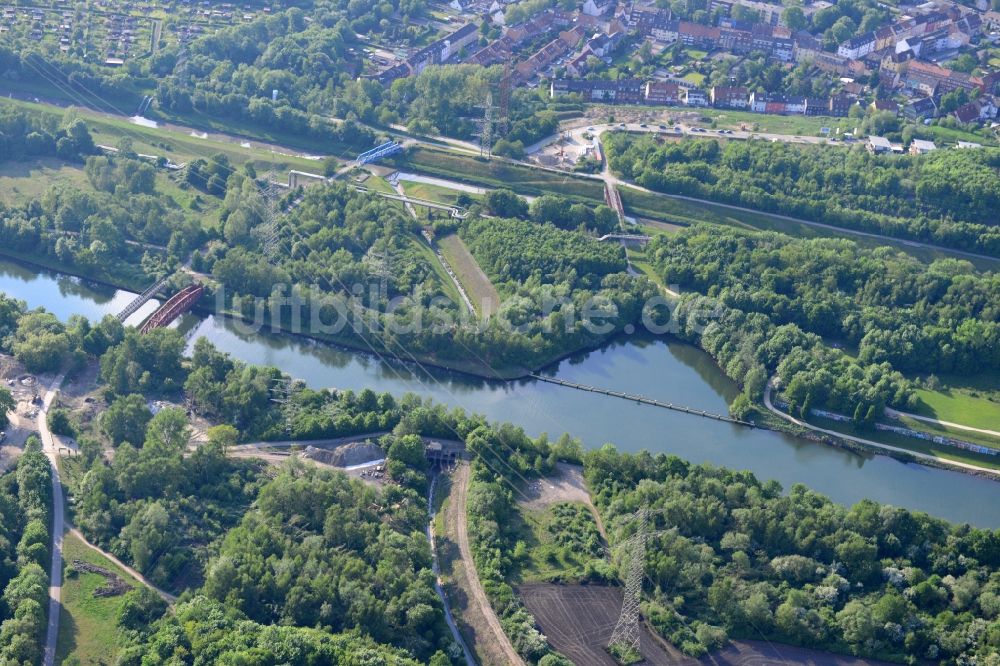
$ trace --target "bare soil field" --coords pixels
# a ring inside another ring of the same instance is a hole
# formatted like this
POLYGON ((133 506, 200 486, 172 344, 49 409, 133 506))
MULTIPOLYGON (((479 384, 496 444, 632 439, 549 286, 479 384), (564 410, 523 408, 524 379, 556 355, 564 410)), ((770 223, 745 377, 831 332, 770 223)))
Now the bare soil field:
POLYGON ((496 289, 459 236, 453 234, 436 240, 443 254, 456 273, 460 281, 467 291, 476 309, 484 319, 488 318, 500 308, 500 296, 496 289))
MULTIPOLYGON (((533 615, 551 645, 579 666, 615 666, 615 662, 605 650, 618 617, 623 597, 622 588, 593 585, 560 585, 540 583, 520 586, 518 592, 524 604, 533 615)), ((883 662, 878 662, 802 648, 760 641, 733 641, 726 648, 699 659, 688 657, 651 633, 647 626, 642 626, 641 651, 647 663, 653 666, 787 666, 797 665, 818 666, 882 666, 883 662)))

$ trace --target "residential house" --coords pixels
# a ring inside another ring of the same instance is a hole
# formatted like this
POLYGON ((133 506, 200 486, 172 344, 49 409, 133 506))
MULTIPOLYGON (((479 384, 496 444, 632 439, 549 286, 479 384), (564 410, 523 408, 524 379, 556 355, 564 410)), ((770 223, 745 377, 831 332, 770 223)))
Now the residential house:
POLYGON ((894 100, 879 99, 872 102, 870 105, 871 110, 878 112, 890 112, 897 114, 899 110, 898 104, 894 100))
POLYGON ((892 152, 893 147, 889 140, 883 137, 877 136, 868 136, 867 149, 873 154, 883 154, 892 152))
POLYGON ((838 117, 848 117, 851 108, 855 103, 855 99, 849 95, 841 93, 837 95, 832 96, 829 101, 829 111, 831 116, 838 117))
POLYGON ((925 154, 937 149, 937 148, 934 142, 915 138, 911 142, 909 149, 909 153, 912 155, 918 155, 925 154))
POLYGON ((669 9, 649 8, 633 9, 630 17, 629 26, 642 36, 650 36, 657 40, 671 42, 677 39, 677 22, 672 20, 672 15, 669 9))
POLYGON ((874 32, 853 38, 841 44, 838 48, 837 54, 850 59, 858 59, 873 52, 875 48, 876 41, 874 32))
POLYGON ((704 90, 697 88, 688 88, 682 91, 682 100, 685 105, 695 107, 707 107, 709 104, 709 100, 704 90))
POLYGON ((807 96, 805 103, 805 115, 810 116, 818 116, 829 115, 830 111, 830 98, 808 98, 807 96))
POLYGON ((708 49, 713 49, 718 46, 721 32, 720 28, 712 26, 707 26, 683 20, 678 23, 678 38, 687 46, 708 49))
POLYGON ((665 105, 676 105, 680 103, 680 88, 677 83, 661 81, 651 81, 646 83, 644 94, 644 100, 646 104, 665 105))
POLYGON ((642 80, 636 79, 605 80, 599 79, 587 80, 577 79, 556 79, 550 83, 550 96, 555 97, 566 94, 579 94, 584 101, 593 102, 605 102, 625 104, 636 104, 643 101, 646 87, 642 80))
POLYGON ((713 86, 710 90, 710 98, 712 106, 717 108, 740 109, 747 109, 749 102, 749 92, 747 88, 743 87, 713 86))
POLYGON ((605 15, 615 6, 615 0, 585 0, 581 10, 584 14, 597 17, 605 15))
POLYGON ((917 120, 923 118, 931 118, 936 117, 938 112, 937 105, 932 97, 920 97, 912 100, 905 105, 903 111, 904 117, 910 120, 917 120))

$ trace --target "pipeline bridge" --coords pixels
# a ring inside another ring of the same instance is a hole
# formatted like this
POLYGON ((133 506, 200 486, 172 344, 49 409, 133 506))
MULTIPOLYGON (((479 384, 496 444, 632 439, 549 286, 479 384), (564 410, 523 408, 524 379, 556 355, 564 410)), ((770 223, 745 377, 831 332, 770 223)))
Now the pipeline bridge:
POLYGON ((617 240, 623 242, 632 242, 644 245, 651 241, 651 237, 647 235, 637 234, 610 233, 602 236, 596 239, 600 242, 611 240, 617 240))
POLYGON ((578 390, 596 393, 609 396, 693 415, 752 428, 756 427, 755 423, 723 415, 645 397, 577 383, 532 373, 530 377, 539 381, 558 385, 578 390))
POLYGON ((413 205, 417 205, 438 210, 448 211, 453 218, 460 219, 467 217, 468 212, 458 207, 424 199, 416 198, 405 195, 384 192, 370 189, 361 185, 353 185, 354 189, 361 192, 373 194, 388 199, 399 201, 413 205))
POLYGON ((140 327, 140 333, 147 333, 152 330, 167 326, 178 317, 188 311, 204 292, 204 287, 199 284, 191 284, 175 294, 158 308, 140 327))

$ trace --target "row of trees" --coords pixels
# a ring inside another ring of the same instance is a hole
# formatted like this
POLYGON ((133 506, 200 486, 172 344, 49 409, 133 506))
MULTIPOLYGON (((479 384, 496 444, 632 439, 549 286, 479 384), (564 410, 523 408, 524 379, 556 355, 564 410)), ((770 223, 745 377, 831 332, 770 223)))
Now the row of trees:
POLYGON ((49 547, 50 541, 49 527, 52 507, 51 468, 37 437, 31 435, 18 461, 16 471, 0 476, 0 581, 3 591, 0 602, 0 661, 6 664, 34 664, 40 661, 47 616, 49 547))
POLYGON ((636 530, 634 511, 649 509, 651 535, 647 547, 644 614, 662 634, 689 654, 700 655, 736 637, 770 640, 907 663, 993 663, 1000 653, 1000 533, 950 524, 929 516, 865 500, 847 509, 798 484, 785 495, 777 482, 759 482, 751 473, 693 465, 667 455, 625 455, 608 446, 585 455, 585 475, 615 543, 628 538, 636 530))
POLYGON ((714 139, 662 144, 650 136, 636 137, 617 132, 606 137, 605 146, 611 166, 617 172, 650 189, 737 204, 764 211, 786 214, 839 226, 1000 255, 1000 235, 994 211, 1000 202, 1000 180, 995 176, 1000 162, 1000 148, 978 151, 939 151, 923 156, 871 156, 861 146, 847 150, 829 150, 821 146, 805 147, 760 141, 729 142, 723 147, 714 139))
POLYGON ((84 123, 78 119, 67 119, 61 122, 54 116, 31 113, 9 106, 2 106, 0 110, 0 163, 35 157, 58 157, 64 160, 78 162, 97 151, 90 133, 84 123))

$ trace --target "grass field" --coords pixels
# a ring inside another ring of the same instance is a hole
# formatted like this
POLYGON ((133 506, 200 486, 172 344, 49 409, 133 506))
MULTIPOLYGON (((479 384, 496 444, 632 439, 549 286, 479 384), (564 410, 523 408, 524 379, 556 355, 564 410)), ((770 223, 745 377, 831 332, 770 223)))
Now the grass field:
MULTIPOLYGON (((449 205, 454 205, 459 197, 463 192, 453 189, 432 184, 401 180, 400 182, 407 195, 415 198, 419 198, 449 205)), ((466 193, 466 197, 479 198, 475 195, 466 193)))
POLYGON ((494 286, 459 236, 455 233, 437 240, 442 253, 455 272, 470 298, 480 317, 489 318, 499 307, 501 301, 499 294, 494 286))
MULTIPOLYGON (((117 636, 116 619, 123 597, 98 598, 93 596, 93 591, 105 583, 105 577, 94 573, 80 573, 65 580, 62 592, 62 605, 55 663, 62 663, 71 657, 77 659, 82 666, 114 663, 117 653, 117 636)), ((101 555, 91 549, 70 532, 65 536, 63 555, 67 564, 77 559, 86 561, 113 571, 129 584, 136 586, 140 584, 101 555)))
POLYGON ((56 158, 35 158, 21 162, 7 162, 0 164, 0 201, 9 204, 21 204, 38 197, 46 192, 54 185, 66 185, 74 188, 92 190, 82 169, 78 166, 69 164, 56 158))
POLYGON ((705 75, 697 72, 689 72, 683 76, 683 79, 692 83, 698 86, 702 85, 705 79, 705 75))
POLYGON ((978 428, 1000 431, 1000 403, 982 398, 975 397, 964 391, 947 389, 934 391, 919 388, 916 392, 920 402, 914 413, 933 418, 978 428))

